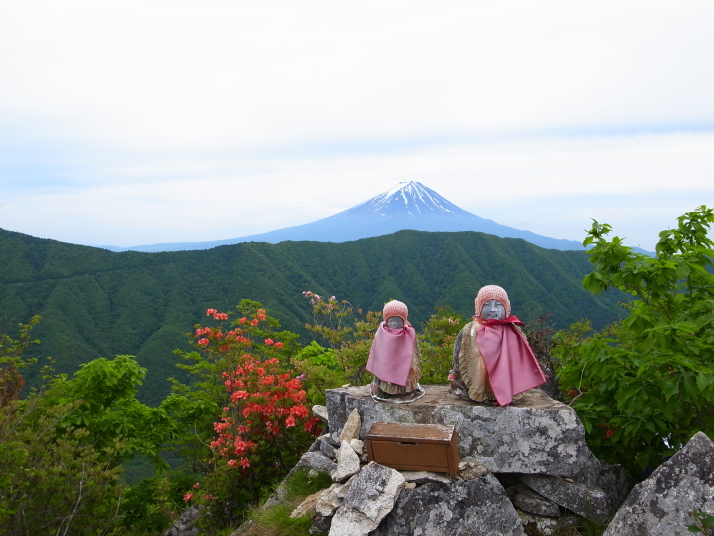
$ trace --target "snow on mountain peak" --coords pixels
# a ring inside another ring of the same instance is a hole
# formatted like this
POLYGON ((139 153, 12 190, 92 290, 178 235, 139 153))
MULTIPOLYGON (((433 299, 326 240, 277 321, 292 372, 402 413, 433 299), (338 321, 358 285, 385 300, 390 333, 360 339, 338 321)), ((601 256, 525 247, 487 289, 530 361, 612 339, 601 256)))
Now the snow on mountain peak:
POLYGON ((384 216, 395 216, 399 215, 406 216, 454 216, 465 212, 432 190, 415 181, 401 182, 392 188, 355 207, 346 212, 355 213, 369 213, 384 216))

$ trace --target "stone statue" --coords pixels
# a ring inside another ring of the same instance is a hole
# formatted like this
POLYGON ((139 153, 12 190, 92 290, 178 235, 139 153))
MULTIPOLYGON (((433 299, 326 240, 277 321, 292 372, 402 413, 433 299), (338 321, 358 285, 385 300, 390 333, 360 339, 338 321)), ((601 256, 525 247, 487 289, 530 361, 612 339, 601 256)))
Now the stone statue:
POLYGON ((449 375, 452 394, 483 403, 493 402, 497 405, 505 406, 522 397, 521 393, 545 383, 546 379, 524 335, 518 327, 523 325, 516 316, 512 316, 510 303, 504 289, 495 285, 488 285, 480 289, 475 301, 475 318, 463 327, 457 336, 454 349, 453 368, 449 375))
POLYGON ((377 400, 393 402, 410 402, 419 398, 425 394, 418 382, 421 376, 420 365, 420 350, 418 340, 414 329, 407 320, 408 312, 407 306, 400 301, 392 300, 385 305, 383 311, 384 320, 375 334, 366 368, 370 372, 375 376, 374 380, 371 385, 372 396, 377 400))

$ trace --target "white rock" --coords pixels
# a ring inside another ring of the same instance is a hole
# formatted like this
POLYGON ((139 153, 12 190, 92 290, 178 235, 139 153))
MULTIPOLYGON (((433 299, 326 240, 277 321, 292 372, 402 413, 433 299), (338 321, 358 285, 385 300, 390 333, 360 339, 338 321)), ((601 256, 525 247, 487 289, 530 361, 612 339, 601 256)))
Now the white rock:
POLYGON ((348 442, 355 452, 357 454, 361 456, 363 452, 364 442, 358 439, 352 439, 352 440, 348 442))
POLYGON ((343 499, 338 496, 341 489, 345 484, 336 483, 326 490, 322 490, 321 494, 316 504, 316 512, 323 516, 332 516, 337 508, 339 508, 343 503, 343 499))
POLYGON ((350 489, 345 496, 343 505, 335 512, 330 529, 329 536, 365 536, 377 527, 382 519, 391 511, 397 498, 403 489, 405 482, 404 478, 398 471, 370 462, 352 481, 350 489))
POLYGON ((314 405, 312 409, 314 415, 321 419, 326 425, 328 422, 328 411, 326 406, 320 405, 314 405))
POLYGON ((332 476, 333 482, 343 482, 360 471, 360 459, 347 441, 343 440, 340 448, 337 454, 338 461, 337 466, 332 476))
POLYGON ((322 490, 305 498, 293 511, 290 516, 292 518, 299 518, 307 514, 314 514, 316 511, 316 506, 320 497, 328 490, 322 490))
POLYGON ((427 482, 437 482, 446 484, 450 484, 452 482, 450 478, 443 473, 439 473, 424 471, 400 471, 407 482, 412 482, 416 484, 423 484, 427 482))
POLYGON ((339 441, 349 441, 353 439, 358 439, 361 431, 361 419, 357 409, 353 409, 346 421, 339 436, 339 441))

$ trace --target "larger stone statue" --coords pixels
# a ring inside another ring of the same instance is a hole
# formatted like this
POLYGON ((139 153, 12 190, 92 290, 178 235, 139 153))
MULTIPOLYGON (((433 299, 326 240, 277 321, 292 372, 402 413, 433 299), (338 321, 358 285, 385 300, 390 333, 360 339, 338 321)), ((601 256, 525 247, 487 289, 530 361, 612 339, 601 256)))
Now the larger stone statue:
POLYGON ((483 403, 494 402, 504 407, 521 397, 520 393, 545 383, 546 379, 525 337, 518 327, 523 325, 516 316, 511 315, 510 301, 504 289, 495 285, 489 285, 481 288, 475 300, 475 315, 473 320, 464 326, 457 336, 454 349, 453 368, 449 376, 452 394, 483 403))
POLYGON ((383 320, 375 334, 366 368, 370 372, 375 376, 371 386, 372 397, 379 400, 394 402, 407 402, 415 400, 423 396, 424 392, 418 382, 421 376, 420 365, 420 350, 418 340, 414 329, 408 321, 408 310, 405 304, 396 300, 392 300, 383 307, 383 320))

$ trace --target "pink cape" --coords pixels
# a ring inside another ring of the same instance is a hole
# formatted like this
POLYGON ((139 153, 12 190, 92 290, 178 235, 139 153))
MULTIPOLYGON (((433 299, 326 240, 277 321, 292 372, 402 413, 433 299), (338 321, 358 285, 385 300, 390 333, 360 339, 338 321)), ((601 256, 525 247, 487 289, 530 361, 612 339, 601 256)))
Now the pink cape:
POLYGON ((407 322, 403 328, 397 329, 389 328, 383 320, 375 334, 366 368, 370 372, 383 381, 402 386, 406 385, 413 355, 416 337, 414 328, 407 322))
POLYGON ((511 403, 514 395, 545 383, 546 379, 524 335, 516 328, 516 324, 524 325, 513 315, 503 320, 490 319, 477 329, 477 343, 484 360, 488 373, 490 385, 499 405, 504 406, 511 403))

